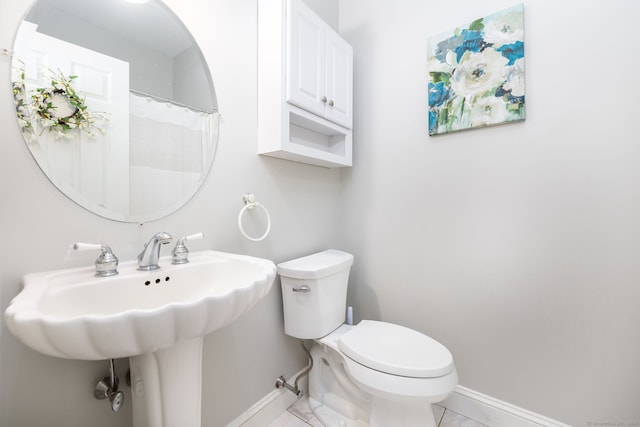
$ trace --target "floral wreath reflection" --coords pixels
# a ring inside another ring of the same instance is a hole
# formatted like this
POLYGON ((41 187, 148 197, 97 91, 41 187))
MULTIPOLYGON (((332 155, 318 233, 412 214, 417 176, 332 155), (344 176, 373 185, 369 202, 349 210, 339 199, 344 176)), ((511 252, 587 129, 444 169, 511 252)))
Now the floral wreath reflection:
POLYGON ((41 127, 40 136, 45 130, 55 134, 55 138, 71 138, 70 131, 77 129, 84 132, 92 137, 96 137, 96 131, 101 134, 105 133, 100 125, 109 120, 110 113, 89 111, 85 99, 79 96, 72 84, 78 76, 72 75, 67 77, 60 70, 56 73, 48 69, 50 86, 42 88, 38 88, 29 96, 26 89, 24 69, 17 69, 17 77, 13 82, 13 94, 17 117, 22 133, 30 140, 35 139, 34 119, 38 121, 41 127), (31 105, 26 101, 31 99, 31 105))

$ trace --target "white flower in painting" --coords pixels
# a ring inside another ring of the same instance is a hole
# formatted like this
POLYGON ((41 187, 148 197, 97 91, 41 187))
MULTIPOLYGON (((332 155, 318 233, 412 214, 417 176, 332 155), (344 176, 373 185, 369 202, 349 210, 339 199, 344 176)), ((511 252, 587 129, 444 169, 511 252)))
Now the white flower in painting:
POLYGON ((492 48, 488 48, 481 52, 473 52, 467 51, 462 57, 459 64, 454 71, 451 80, 451 85, 454 91, 459 95, 482 95, 493 89, 497 88, 505 81, 506 67, 508 60, 499 52, 492 48))
POLYGON ((510 90, 512 96, 517 97, 521 97, 525 95, 525 85, 524 62, 524 58, 519 58, 510 69, 507 76, 507 81, 503 86, 505 90, 510 90))
POLYGON ((524 31, 522 27, 522 12, 514 12, 503 16, 498 19, 486 22, 485 21, 484 34, 484 39, 487 43, 491 43, 495 48, 499 48, 501 46, 524 40, 524 31))
POLYGON ((457 55, 454 51, 450 50, 448 50, 445 57, 446 63, 450 65, 451 67, 455 67, 457 64, 457 55))
POLYGON ((508 115, 505 103, 500 98, 494 97, 477 98, 471 105, 471 121, 472 126, 484 126, 501 123, 505 121, 508 115))
POLYGON ((438 60, 433 59, 429 61, 428 72, 442 72, 450 74, 453 70, 452 66, 446 63, 438 61, 438 60))

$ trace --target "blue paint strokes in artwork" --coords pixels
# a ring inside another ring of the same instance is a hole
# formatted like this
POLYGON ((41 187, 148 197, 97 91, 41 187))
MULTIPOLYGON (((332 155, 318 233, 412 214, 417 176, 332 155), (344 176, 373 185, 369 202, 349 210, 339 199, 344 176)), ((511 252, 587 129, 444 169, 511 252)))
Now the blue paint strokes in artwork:
POLYGON ((478 52, 486 46, 486 44, 484 41, 482 32, 473 30, 468 30, 464 29, 461 33, 459 37, 460 41, 457 47, 455 47, 454 51, 457 57, 457 61, 461 61, 460 60, 464 53, 468 51, 473 52, 478 52))
POLYGON ((502 98, 507 102, 511 103, 512 104, 524 104, 525 102, 525 97, 523 96, 513 96, 511 92, 511 90, 505 90, 503 86, 500 86, 496 91, 495 96, 501 98, 502 98))
POLYGON ((428 113, 429 125, 429 133, 432 133, 436 131, 437 125, 438 116, 437 112, 433 111, 429 111, 428 113))
POLYGON ((435 49, 435 57, 442 63, 446 63, 446 55, 448 51, 454 49, 457 44, 458 36, 454 37, 451 37, 442 41, 438 43, 435 49))
POLYGON ((512 65, 519 59, 524 57, 524 43, 521 41, 516 41, 515 43, 504 45, 496 49, 497 51, 501 52, 503 56, 509 60, 507 64, 508 66, 512 65))
POLYGON ((438 43, 435 50, 435 57, 441 62, 446 62, 446 56, 447 52, 452 51, 456 53, 458 62, 460 58, 466 51, 477 52, 483 49, 487 44, 484 42, 481 31, 464 29, 460 34, 450 37, 438 43))
POLYGON ((450 97, 450 87, 441 82, 435 84, 429 83, 428 87, 428 91, 429 107, 435 107, 443 105, 450 97))

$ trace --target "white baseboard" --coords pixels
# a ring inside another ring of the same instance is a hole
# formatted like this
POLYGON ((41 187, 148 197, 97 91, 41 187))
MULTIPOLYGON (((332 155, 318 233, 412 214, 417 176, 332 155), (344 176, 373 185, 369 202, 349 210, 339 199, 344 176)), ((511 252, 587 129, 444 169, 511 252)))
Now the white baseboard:
MULTIPOLYGON (((284 388, 280 389, 275 389, 226 426, 227 427, 264 427, 270 424, 287 410, 297 399, 296 395, 292 392, 284 388)), ((308 377, 304 377, 299 381, 299 385, 306 395, 308 377)), ((286 381, 293 385, 296 377, 304 371, 303 369, 286 381)), ((274 385, 276 380, 274 377, 274 385)))
MULTIPOLYGON (((461 386, 457 386, 452 395, 438 405, 471 419, 491 427, 570 427, 569 425, 562 423, 461 386)), ((288 409, 297 399, 293 393, 285 389, 275 389, 230 423, 226 427, 266 427, 288 409)), ((306 376, 301 383, 302 389, 306 391, 306 376)), ((291 385, 301 371, 288 380, 291 385)))
POLYGON ((484 424, 490 427, 570 427, 569 425, 556 421, 546 417, 499 400, 467 388, 462 386, 457 386, 453 394, 444 401, 437 404, 466 417, 484 424))

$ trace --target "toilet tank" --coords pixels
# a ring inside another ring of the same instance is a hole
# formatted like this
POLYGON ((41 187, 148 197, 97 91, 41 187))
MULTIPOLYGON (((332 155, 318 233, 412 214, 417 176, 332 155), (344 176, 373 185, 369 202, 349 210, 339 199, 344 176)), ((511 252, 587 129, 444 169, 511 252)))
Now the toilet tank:
POLYGON ((346 303, 348 280, 350 269, 353 262, 353 255, 333 249, 278 264, 278 272, 281 278, 285 333, 290 336, 302 339, 313 339, 320 338, 330 333, 344 323, 346 312, 346 303))

